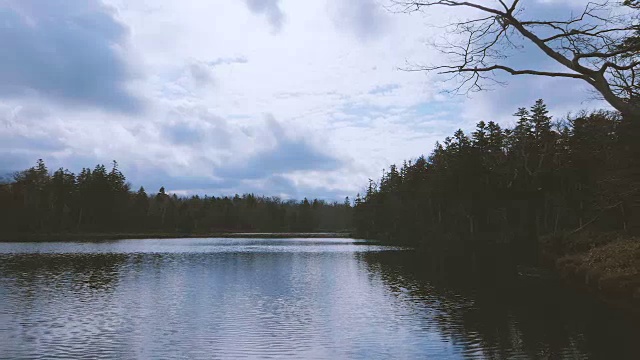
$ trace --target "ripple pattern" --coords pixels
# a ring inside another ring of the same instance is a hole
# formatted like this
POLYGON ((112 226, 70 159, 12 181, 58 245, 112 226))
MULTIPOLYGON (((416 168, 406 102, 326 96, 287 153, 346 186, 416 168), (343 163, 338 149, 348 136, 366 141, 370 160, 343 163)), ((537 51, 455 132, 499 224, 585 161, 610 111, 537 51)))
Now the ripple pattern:
POLYGON ((0 359, 149 359, 172 358, 197 359, 225 358, 232 359, 274 358, 309 359, 438 359, 589 358, 612 353, 621 358, 633 353, 637 327, 609 318, 611 325, 595 331, 592 326, 598 321, 583 318, 592 308, 566 310, 560 302, 537 303, 527 296, 500 300, 468 287, 445 285, 424 277, 406 265, 417 262, 407 249, 379 246, 342 239, 268 239, 177 239, 173 240, 139 240, 91 243, 0 244, 0 359), (610 336, 602 335, 613 328, 621 331, 610 336), (558 308, 564 315, 549 310, 550 306, 558 308))

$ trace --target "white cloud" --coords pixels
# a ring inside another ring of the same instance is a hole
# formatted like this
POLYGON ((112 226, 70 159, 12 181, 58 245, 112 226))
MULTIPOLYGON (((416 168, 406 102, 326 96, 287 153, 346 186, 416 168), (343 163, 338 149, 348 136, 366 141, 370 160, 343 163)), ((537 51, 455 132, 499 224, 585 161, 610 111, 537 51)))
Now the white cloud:
MULTIPOLYGON (((549 82, 516 83, 513 87, 468 98, 443 96, 439 92, 442 85, 426 74, 397 70, 408 61, 426 63, 442 61, 441 55, 425 44, 441 30, 433 26, 448 21, 454 14, 441 12, 430 16, 388 13, 374 0, 343 1, 224 1, 194 0, 175 2, 108 0, 114 19, 127 27, 125 61, 140 74, 130 89, 149 102, 140 114, 113 113, 92 107, 69 108, 54 100, 29 97, 0 98, 0 140, 12 138, 11 146, 0 148, 0 170, 16 170, 44 157, 53 167, 68 166, 73 170, 116 159, 135 186, 144 185, 152 189, 161 185, 183 194, 204 191, 215 193, 255 191, 268 195, 341 197, 361 190, 368 178, 377 178, 384 166, 430 152, 434 142, 460 128, 471 128, 474 122, 496 116, 507 121, 511 112, 549 94, 549 82)), ((568 109, 579 105, 584 98, 579 91, 553 105, 568 109)))

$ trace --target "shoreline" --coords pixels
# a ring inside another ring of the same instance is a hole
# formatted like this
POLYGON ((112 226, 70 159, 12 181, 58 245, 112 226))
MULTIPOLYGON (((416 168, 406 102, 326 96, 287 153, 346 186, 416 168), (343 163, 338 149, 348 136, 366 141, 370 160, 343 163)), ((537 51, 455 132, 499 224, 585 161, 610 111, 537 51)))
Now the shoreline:
MULTIPOLYGON (((566 237, 562 235, 543 237, 540 242, 542 253, 540 267, 550 269, 566 286, 576 289, 605 303, 612 307, 640 315, 640 238, 617 233, 609 234, 587 233, 566 237)), ((357 238, 353 233, 345 232, 213 232, 211 233, 50 233, 8 234, 0 235, 0 243, 12 243, 25 242, 30 243, 53 242, 90 242, 145 239, 216 238, 225 239, 242 238, 265 239, 308 238, 357 238)), ((382 244, 398 246, 395 242, 376 241, 382 244)), ((419 252, 420 247, 412 247, 419 252)))
POLYGON ((611 307, 626 311, 636 316, 640 316, 640 238, 629 235, 617 233, 585 233, 581 235, 548 237, 540 243, 543 251, 542 258, 565 285, 595 298, 611 307))
POLYGON ((143 239, 168 239, 191 238, 263 238, 267 239, 292 238, 352 238, 351 233, 347 232, 283 232, 279 233, 259 232, 217 232, 200 234, 188 233, 49 233, 27 234, 12 234, 0 235, 0 243, 33 242, 82 242, 143 239))
MULTIPOLYGON (((562 234, 542 236, 539 240, 539 263, 531 267, 513 261, 514 269, 520 268, 524 270, 524 277, 538 278, 548 276, 560 282, 564 287, 573 289, 585 296, 590 297, 613 309, 616 309, 640 319, 640 236, 617 232, 608 233, 584 231, 578 234, 562 234)), ((387 241, 380 241, 384 245, 407 246, 419 252, 430 253, 429 250, 412 243, 405 244, 387 241)), ((509 251, 508 246, 497 246, 488 252, 501 250, 509 251)), ((454 254, 451 258, 465 259, 465 254, 454 254)), ((438 254, 436 258, 447 257, 447 254, 438 254)), ((486 253, 484 259, 479 261, 487 261, 486 253)))

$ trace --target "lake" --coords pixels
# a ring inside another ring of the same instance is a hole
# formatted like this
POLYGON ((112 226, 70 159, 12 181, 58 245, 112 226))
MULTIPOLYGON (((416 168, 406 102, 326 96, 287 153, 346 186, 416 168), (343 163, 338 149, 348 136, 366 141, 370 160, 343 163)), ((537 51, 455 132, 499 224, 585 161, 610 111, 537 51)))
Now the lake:
POLYGON ((409 249, 377 245, 349 239, 153 239, 82 243, 0 243, 0 359, 110 358, 215 358, 428 359, 597 358, 620 359, 637 357, 640 332, 637 321, 547 280, 520 278, 500 272, 501 276, 486 276, 477 271, 451 276, 445 271, 435 271, 422 256, 409 249))

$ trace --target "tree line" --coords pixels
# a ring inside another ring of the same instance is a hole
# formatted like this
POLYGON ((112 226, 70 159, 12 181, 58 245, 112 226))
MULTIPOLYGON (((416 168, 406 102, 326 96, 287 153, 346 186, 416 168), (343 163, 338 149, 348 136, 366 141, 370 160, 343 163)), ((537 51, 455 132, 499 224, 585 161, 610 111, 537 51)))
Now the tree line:
POLYGON ((35 166, 15 174, 12 179, 0 185, 0 231, 6 233, 62 233, 66 232, 121 233, 198 233, 233 232, 293 232, 342 231, 350 228, 351 206, 348 198, 342 203, 314 199, 298 201, 249 194, 219 197, 213 196, 201 196, 179 197, 160 188, 157 193, 148 194, 143 186, 134 192, 115 161, 109 169, 103 165, 97 165, 92 169, 84 167, 78 175, 62 168, 51 173, 42 159, 35 166))
POLYGON ((355 197, 354 223, 358 236, 420 245, 439 251, 463 252, 498 244, 507 245, 520 256, 528 258, 537 256, 539 236, 546 234, 567 234, 587 228, 603 231, 632 231, 640 226, 633 202, 640 189, 633 176, 635 163, 628 155, 622 118, 619 113, 607 111, 582 112, 558 121, 552 119, 542 99, 529 108, 520 108, 514 115, 518 121, 513 128, 504 128, 494 122, 480 122, 469 136, 460 129, 437 145, 428 157, 421 156, 400 166, 392 165, 378 181, 370 180, 365 194, 355 197))

